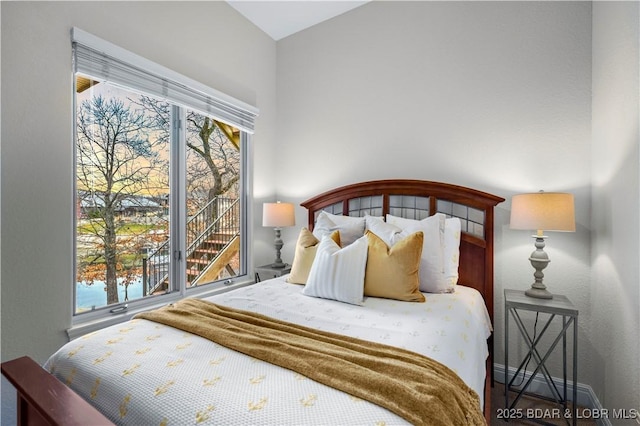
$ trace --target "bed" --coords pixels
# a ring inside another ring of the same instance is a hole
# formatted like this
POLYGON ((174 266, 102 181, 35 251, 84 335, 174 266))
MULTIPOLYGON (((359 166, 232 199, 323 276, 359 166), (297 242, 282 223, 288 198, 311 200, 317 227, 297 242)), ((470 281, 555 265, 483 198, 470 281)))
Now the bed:
MULTIPOLYGON (((318 258, 334 236, 318 235, 329 217, 343 239, 349 235, 351 223, 364 221, 366 234, 348 245, 353 253, 366 237, 371 245, 373 230, 404 229, 403 241, 417 238, 413 229, 442 216, 460 226, 454 282, 447 291, 419 292, 420 302, 362 295, 354 304, 311 293, 322 276, 316 259, 304 286, 291 276, 279 277, 205 299, 189 301, 99 331, 70 342, 49 358, 44 369, 25 356, 2 364, 3 373, 17 389, 19 424, 404 424, 408 423, 447 424, 446 419, 424 419, 425 414, 394 410, 396 402, 386 402, 387 394, 400 392, 397 383, 371 386, 385 390, 381 398, 377 389, 365 389, 378 375, 359 374, 360 362, 368 367, 374 352, 381 362, 418 358, 417 364, 432 360, 437 367, 444 363, 447 382, 464 389, 463 396, 477 394, 477 409, 488 423, 492 377, 493 271, 493 209, 503 198, 465 187, 436 182, 413 180, 382 180, 354 184, 328 191, 301 203, 308 211, 308 231, 318 237, 318 258), (324 360, 334 355, 334 340, 341 349, 367 345, 361 354, 336 368, 324 360), (284 333, 295 327, 297 335, 274 334, 273 341, 251 344, 256 323, 277 329, 272 333, 284 333), (225 323, 213 333, 201 326, 204 317, 195 316, 189 329, 179 321, 204 309, 211 320, 225 323), (250 340, 237 341, 237 347, 210 340, 226 333, 232 341, 248 333, 250 340), (350 369, 357 368, 340 380, 325 371, 350 369), (299 333, 305 334, 302 344, 323 348, 311 354, 307 346, 298 346, 299 333), (250 324, 247 330, 234 326, 239 317, 250 324), (178 322, 164 322, 164 314, 177 314, 178 322)), ((413 246, 422 245, 428 230, 413 246)), ((425 384, 415 378, 417 389, 425 384)), ((455 397, 452 392, 441 400, 455 397)))

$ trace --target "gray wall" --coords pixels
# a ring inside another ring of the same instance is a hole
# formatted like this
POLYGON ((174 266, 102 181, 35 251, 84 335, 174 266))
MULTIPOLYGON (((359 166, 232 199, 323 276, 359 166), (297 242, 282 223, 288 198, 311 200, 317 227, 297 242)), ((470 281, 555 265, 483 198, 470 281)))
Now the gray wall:
MULTIPOLYGON (((72 263, 73 209, 72 81, 70 29, 75 26, 259 108, 261 112, 256 124, 254 175, 256 194, 274 194, 272 149, 275 127, 275 95, 276 43, 224 2, 2 2, 2 95, 2 288, 1 292, 2 338, 2 361, 28 354, 40 363, 67 341, 65 330, 71 325, 73 269, 72 263)), ((257 228, 257 238, 266 239, 257 228)))
MULTIPOLYGON (((589 383, 595 388, 602 405, 609 408, 640 409, 640 254, 640 149, 640 83, 640 10, 638 2, 597 2, 593 8, 593 69, 592 178, 593 203, 592 208, 592 259, 593 279, 591 283, 591 346, 587 348, 594 361, 594 374, 589 383)), ((628 424, 636 424, 632 419, 628 424)))
MULTIPOLYGON (((278 42, 278 147, 281 157, 277 178, 277 194, 297 201, 339 185, 372 179, 409 178, 443 181, 477 188, 507 198, 496 211, 495 312, 496 362, 503 363, 503 289, 527 289, 533 281, 533 270, 527 258, 534 248, 530 232, 509 230, 510 198, 514 193, 543 190, 574 192, 576 199, 577 233, 548 233, 547 250, 552 261, 545 271, 545 279, 551 291, 567 295, 580 308, 579 337, 583 349, 592 346, 589 328, 590 231, 591 33, 591 3, 571 2, 373 2, 278 42)), ((591 383, 593 363, 588 351, 580 352, 580 382, 591 383)), ((524 342, 513 338, 509 353, 524 356, 524 342)), ((296 230, 288 230, 285 257, 291 257, 296 230)), ((561 355, 554 354, 552 374, 560 376, 561 355)), ((298 223, 304 223, 304 210, 298 210, 298 223)))

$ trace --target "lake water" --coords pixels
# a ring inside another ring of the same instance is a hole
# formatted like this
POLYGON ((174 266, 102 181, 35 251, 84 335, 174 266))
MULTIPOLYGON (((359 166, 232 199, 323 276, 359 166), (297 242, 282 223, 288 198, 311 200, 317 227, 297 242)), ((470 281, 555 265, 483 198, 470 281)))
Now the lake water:
MULTIPOLYGON (((93 285, 88 285, 84 282, 76 282, 76 295, 77 311, 91 310, 93 307, 98 308, 106 305, 106 287, 104 281, 94 281, 93 285)), ((142 278, 139 277, 127 287, 128 300, 134 300, 142 297, 142 278)), ((119 302, 123 302, 125 297, 125 285, 118 285, 119 302)))

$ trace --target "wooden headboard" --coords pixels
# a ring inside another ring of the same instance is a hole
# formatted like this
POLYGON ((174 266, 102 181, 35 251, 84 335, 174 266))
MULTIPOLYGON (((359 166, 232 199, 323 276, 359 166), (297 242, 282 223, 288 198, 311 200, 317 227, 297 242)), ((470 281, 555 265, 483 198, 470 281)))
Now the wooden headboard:
POLYGON ((494 195, 461 186, 438 182, 415 180, 394 179, 362 182, 330 190, 301 203, 308 211, 308 227, 312 230, 318 214, 323 210, 334 214, 353 216, 383 216, 387 214, 414 219, 422 219, 438 212, 443 213, 449 217, 458 217, 462 224, 462 231, 460 250, 459 283, 477 289, 483 296, 493 324, 493 270, 494 207, 505 199, 494 195))

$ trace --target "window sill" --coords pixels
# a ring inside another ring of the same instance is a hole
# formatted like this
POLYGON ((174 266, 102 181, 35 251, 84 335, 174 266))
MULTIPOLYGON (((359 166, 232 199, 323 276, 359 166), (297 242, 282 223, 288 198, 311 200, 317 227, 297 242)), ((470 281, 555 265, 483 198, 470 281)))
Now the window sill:
POLYGON ((159 308, 166 305, 177 301, 185 297, 192 297, 203 298, 224 293, 253 284, 254 282, 250 280, 238 282, 224 287, 219 287, 215 289, 202 291, 195 293, 191 293, 184 297, 179 294, 172 296, 163 297, 161 301, 130 309, 120 314, 106 314, 98 318, 84 320, 80 319, 75 319, 77 322, 73 324, 70 328, 66 330, 69 340, 74 340, 85 335, 110 326, 124 322, 129 320, 139 313, 159 308))

